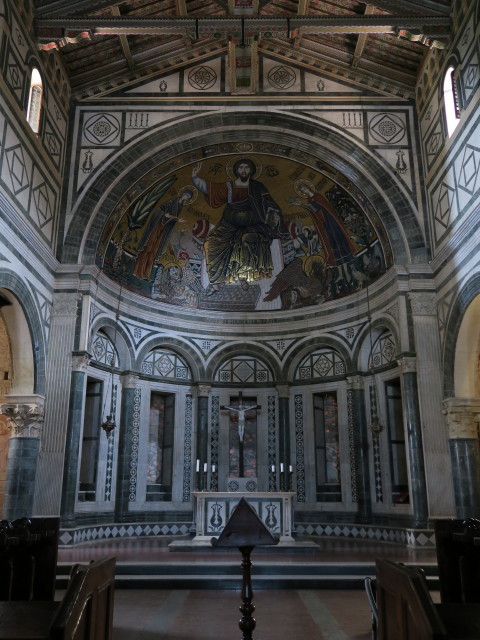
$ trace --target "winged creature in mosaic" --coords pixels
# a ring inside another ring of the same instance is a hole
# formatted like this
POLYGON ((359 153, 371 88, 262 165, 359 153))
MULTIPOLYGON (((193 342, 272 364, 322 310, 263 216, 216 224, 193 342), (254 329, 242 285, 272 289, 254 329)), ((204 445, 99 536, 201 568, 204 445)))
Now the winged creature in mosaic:
POLYGON ((328 271, 324 260, 318 256, 312 256, 304 261, 299 257, 295 259, 284 268, 276 277, 263 301, 272 301, 280 296, 282 303, 282 308, 287 309, 322 302, 325 298, 325 292, 328 282, 328 271))

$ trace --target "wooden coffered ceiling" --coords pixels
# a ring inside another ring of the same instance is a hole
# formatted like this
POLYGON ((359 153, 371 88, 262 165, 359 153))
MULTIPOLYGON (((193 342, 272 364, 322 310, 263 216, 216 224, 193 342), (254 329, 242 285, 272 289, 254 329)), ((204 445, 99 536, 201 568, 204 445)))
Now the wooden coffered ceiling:
POLYGON ((45 51, 59 49, 69 75, 73 91, 88 93, 105 80, 128 76, 133 79, 154 71, 200 59, 216 51, 227 50, 229 40, 241 45, 256 40, 257 48, 316 69, 326 67, 371 76, 372 80, 385 81, 409 93, 413 90, 419 69, 429 48, 444 48, 450 38, 450 3, 446 0, 372 0, 365 2, 352 0, 36 0, 34 26, 39 48, 45 51))

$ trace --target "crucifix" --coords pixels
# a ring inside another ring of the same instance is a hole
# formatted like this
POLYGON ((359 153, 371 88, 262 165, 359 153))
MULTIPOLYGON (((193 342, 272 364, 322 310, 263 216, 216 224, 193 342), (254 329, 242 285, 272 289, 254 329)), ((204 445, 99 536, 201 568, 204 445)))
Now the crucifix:
POLYGON ((221 406, 220 409, 224 410, 228 410, 232 413, 238 414, 238 427, 237 425, 239 441, 239 477, 244 478, 244 442, 245 420, 245 416, 246 412, 253 409, 258 410, 262 409, 260 405, 255 405, 245 406, 243 403, 243 395, 241 390, 239 396, 238 406, 235 407, 231 406, 221 406))

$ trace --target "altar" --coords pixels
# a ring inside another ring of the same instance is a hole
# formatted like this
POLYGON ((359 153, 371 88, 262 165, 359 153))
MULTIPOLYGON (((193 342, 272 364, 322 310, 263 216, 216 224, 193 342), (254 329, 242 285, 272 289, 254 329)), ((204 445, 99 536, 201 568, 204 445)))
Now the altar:
POLYGON ((196 534, 192 542, 199 544, 210 543, 211 537, 218 537, 224 528, 238 502, 243 498, 253 507, 270 532, 280 537, 280 543, 295 543, 292 536, 293 520, 293 500, 294 492, 213 492, 199 491, 193 493, 196 505, 194 510, 195 516, 195 530, 196 534))

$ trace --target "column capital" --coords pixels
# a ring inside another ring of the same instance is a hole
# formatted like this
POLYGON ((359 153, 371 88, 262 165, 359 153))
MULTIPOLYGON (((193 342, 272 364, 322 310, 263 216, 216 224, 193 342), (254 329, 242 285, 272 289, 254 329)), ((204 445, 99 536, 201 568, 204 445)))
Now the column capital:
POLYGON ((288 398, 290 397, 290 386, 287 384, 279 384, 281 385, 276 385, 276 389, 279 397, 288 398))
POLYGON ((133 389, 138 387, 139 381, 139 376, 136 374, 130 372, 126 372, 121 374, 122 387, 125 389, 129 389, 129 388, 133 389))
POLYGON ((77 303, 81 296, 77 293, 68 293, 60 292, 53 295, 52 315, 59 316, 77 316, 77 303))
POLYGON ((72 370, 78 372, 84 373, 87 369, 90 363, 91 357, 87 352, 77 352, 72 354, 72 370))
POLYGON ((448 398, 443 401, 443 413, 446 417, 450 439, 458 439, 462 438, 473 439, 479 439, 478 427, 480 420, 480 398, 448 398))
POLYGON ((346 378, 347 382, 351 387, 352 389, 357 390, 363 390, 365 387, 365 380, 364 376, 356 375, 354 376, 349 376, 346 378))
POLYGON ((205 384, 199 384, 196 388, 198 398, 199 397, 208 397, 211 390, 211 385, 205 384))
POLYGON ((397 360, 399 366, 402 374, 411 373, 416 373, 417 369, 416 361, 417 362, 416 357, 409 356, 405 356, 397 360))
POLYGON ((437 299, 435 293, 423 292, 410 292, 408 295, 411 305, 413 315, 422 316, 432 316, 437 314, 437 299))
POLYGON ((6 402, 0 405, 0 412, 6 416, 9 426, 15 435, 30 436, 38 437, 39 433, 44 421, 44 397, 36 394, 28 395, 12 395, 5 395, 6 402))

